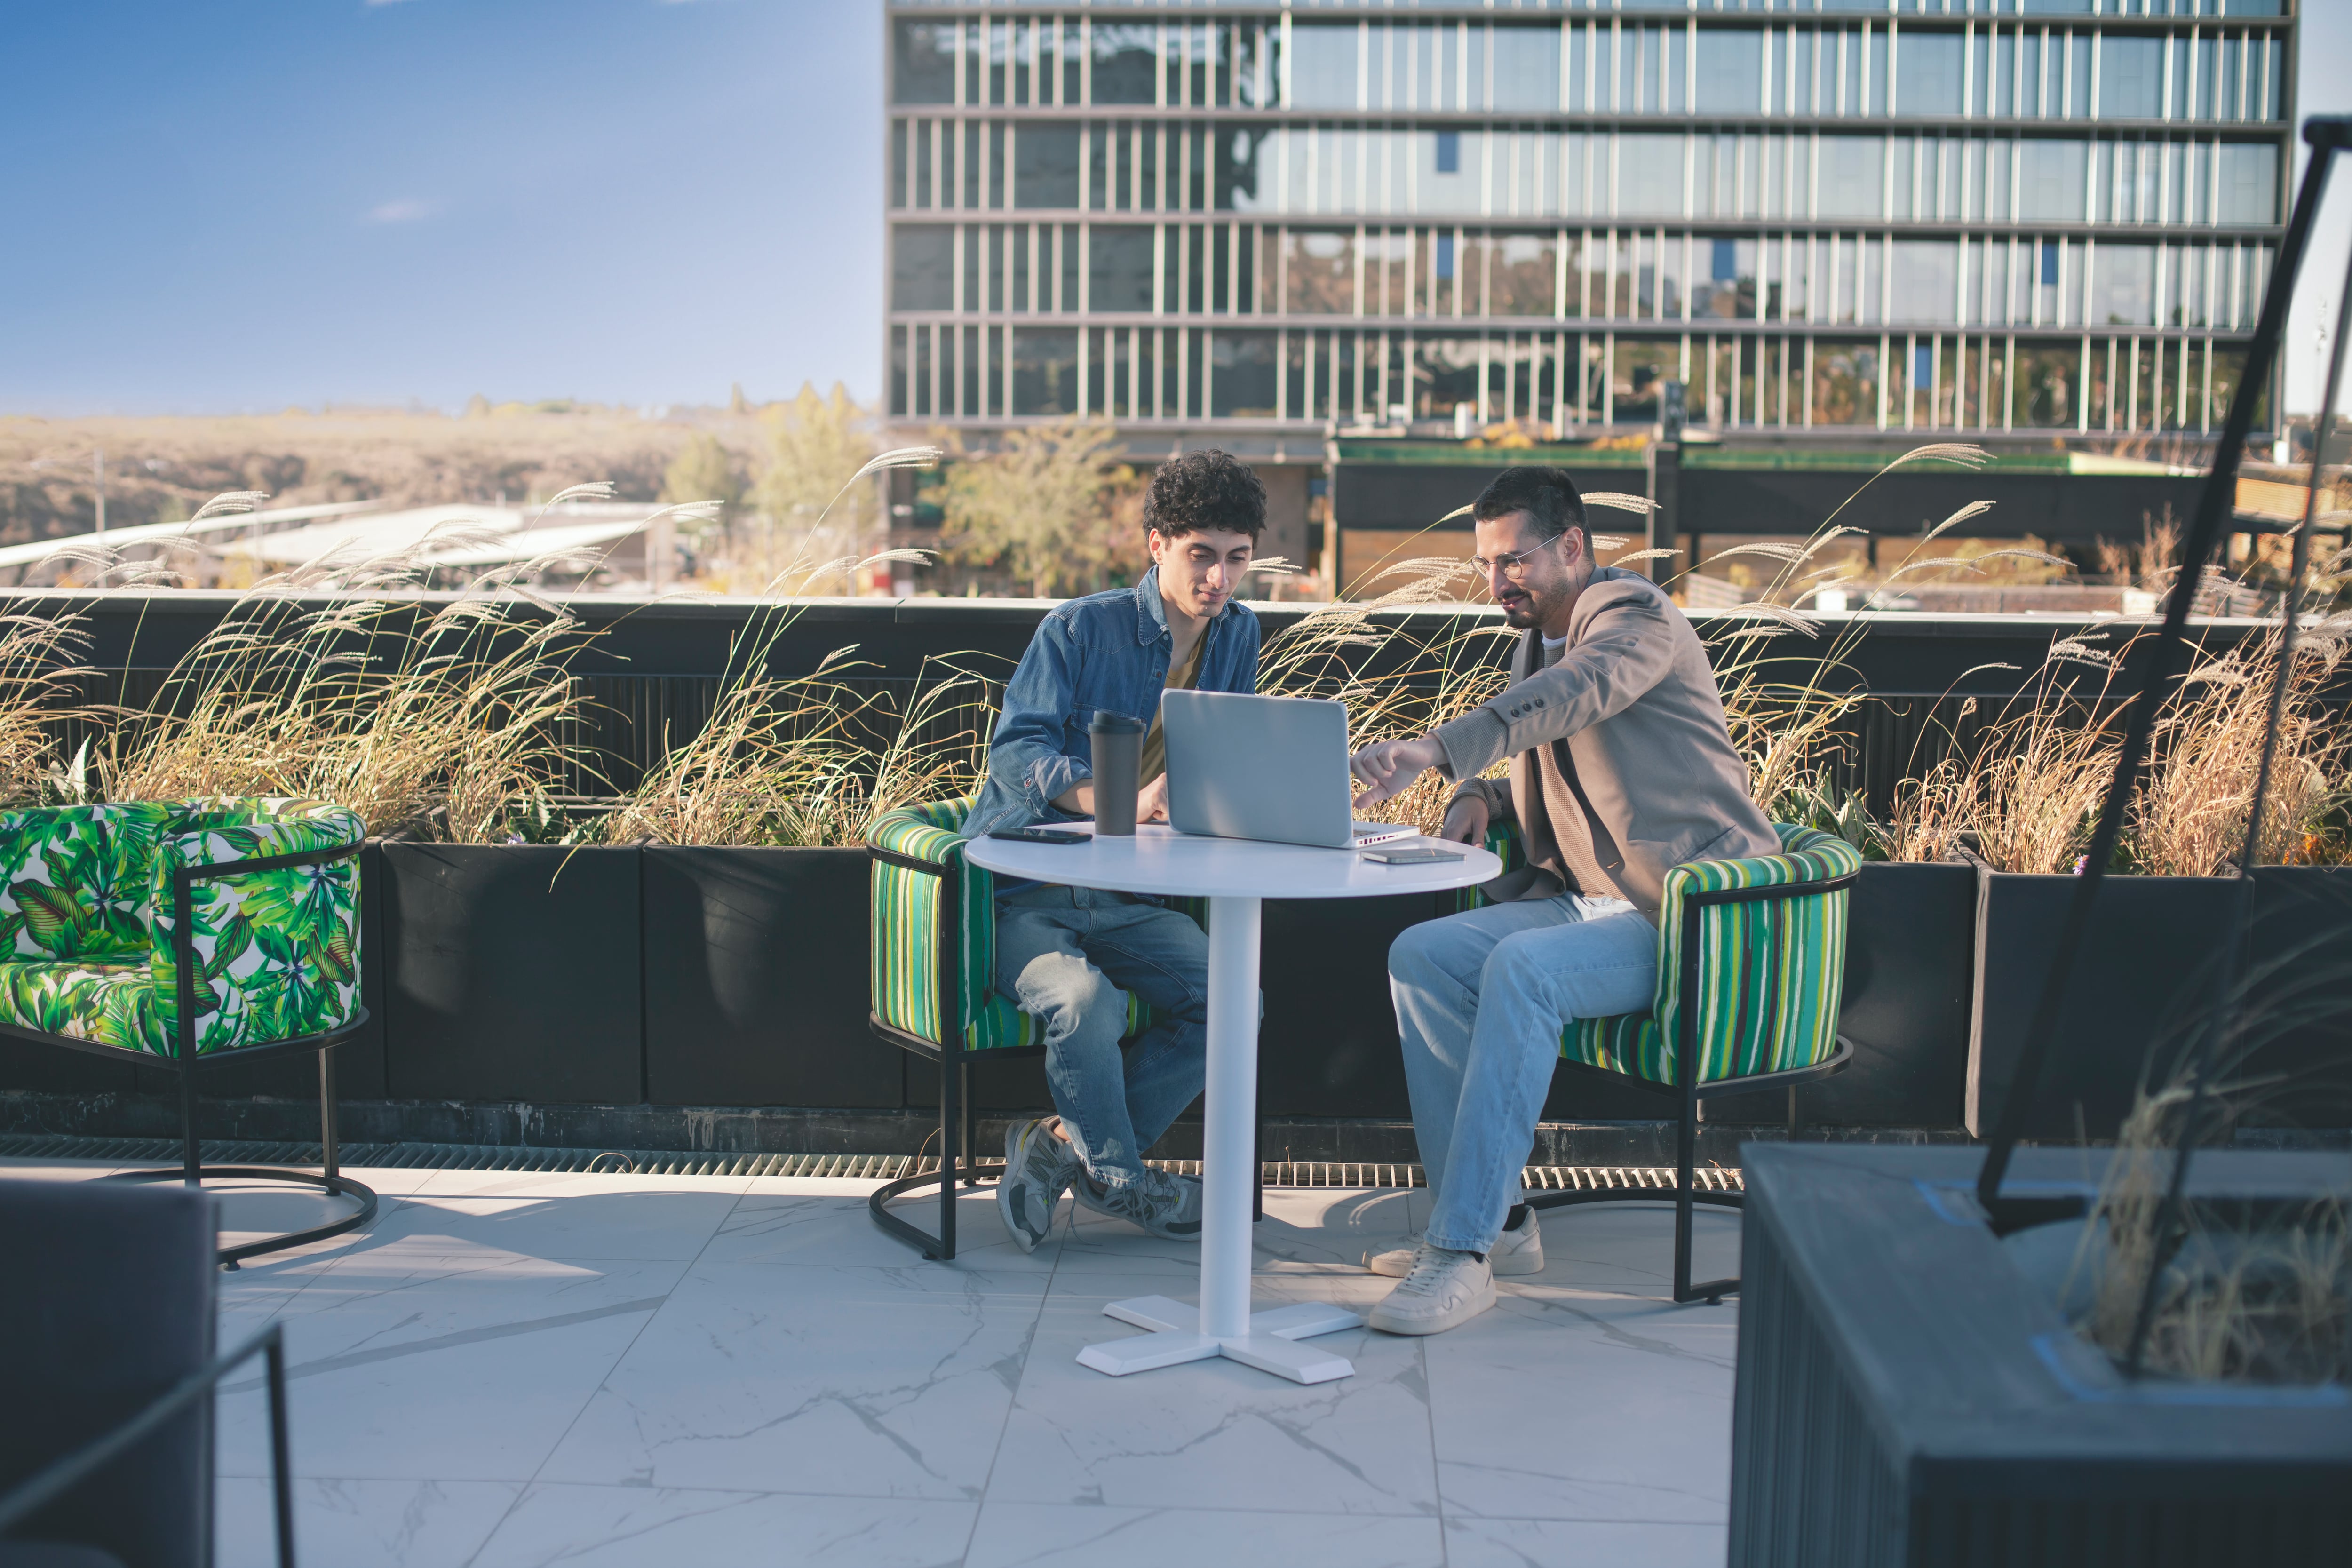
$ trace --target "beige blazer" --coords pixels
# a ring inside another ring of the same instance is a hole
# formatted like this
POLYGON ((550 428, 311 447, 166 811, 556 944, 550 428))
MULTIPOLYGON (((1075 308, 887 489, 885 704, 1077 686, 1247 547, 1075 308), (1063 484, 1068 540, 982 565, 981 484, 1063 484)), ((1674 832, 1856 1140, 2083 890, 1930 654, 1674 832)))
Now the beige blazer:
MULTIPOLYGON (((1529 629, 1514 653, 1511 685, 1486 705, 1437 729, 1449 775, 1485 796, 1497 819, 1536 820, 1528 808, 1550 774, 1547 801, 1570 799, 1558 758, 1564 751, 1581 793, 1597 862, 1621 895, 1654 921, 1666 870, 1690 861, 1778 853, 1778 836, 1749 794, 1749 772, 1730 742, 1719 692, 1703 646, 1686 617, 1653 582, 1631 571, 1600 567, 1575 603, 1566 648, 1557 664, 1542 668, 1540 634, 1529 629), (1477 776, 1506 756, 1511 757, 1508 796, 1477 776), (1539 769, 1538 755, 1549 750, 1554 765, 1539 769)), ((1542 889, 1522 874, 1506 876, 1528 887, 1488 885, 1491 898, 1538 897, 1542 889)))

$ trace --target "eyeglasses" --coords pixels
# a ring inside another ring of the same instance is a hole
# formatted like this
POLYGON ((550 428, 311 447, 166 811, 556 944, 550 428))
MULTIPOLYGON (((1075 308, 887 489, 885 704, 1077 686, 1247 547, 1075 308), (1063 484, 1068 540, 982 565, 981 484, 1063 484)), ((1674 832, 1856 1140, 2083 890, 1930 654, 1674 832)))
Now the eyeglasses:
POLYGON ((1492 561, 1475 555, 1470 559, 1474 568, 1483 575, 1500 570, 1505 576, 1515 582, 1524 581, 1528 559, 1541 552, 1564 537, 1565 533, 1556 535, 1538 545, 1523 551, 1501 554, 1492 561))

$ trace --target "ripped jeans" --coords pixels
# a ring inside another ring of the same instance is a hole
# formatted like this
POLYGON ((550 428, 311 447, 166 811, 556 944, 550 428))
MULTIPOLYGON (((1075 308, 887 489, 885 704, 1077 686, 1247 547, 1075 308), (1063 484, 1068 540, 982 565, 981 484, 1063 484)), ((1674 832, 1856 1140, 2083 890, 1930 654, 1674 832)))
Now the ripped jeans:
POLYGON ((1208 942, 1205 932, 1185 915, 1126 893, 1035 885, 999 900, 996 937, 997 984, 1045 1027, 1046 1076, 1059 1114, 1091 1177, 1107 1188, 1140 1178, 1143 1154, 1204 1089, 1208 942), (1122 1050, 1129 994, 1157 1010, 1160 1019, 1122 1050))

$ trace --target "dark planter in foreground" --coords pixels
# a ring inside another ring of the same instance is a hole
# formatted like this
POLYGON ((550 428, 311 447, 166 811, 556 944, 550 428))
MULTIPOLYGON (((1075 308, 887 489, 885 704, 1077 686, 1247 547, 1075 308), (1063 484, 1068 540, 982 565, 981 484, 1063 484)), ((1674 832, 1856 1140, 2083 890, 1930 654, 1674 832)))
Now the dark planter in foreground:
POLYGON ((867 1024, 869 859, 864 848, 656 847, 643 851, 646 1082, 650 1102, 673 1105, 896 1108, 904 1099, 904 1054, 873 1036, 867 1024))
MULTIPOLYGON (((2222 1384, 2133 1384, 2066 1326, 2044 1288, 2028 1279, 1975 1215, 1968 1194, 1983 1155, 1973 1150, 1747 1146, 1742 1300, 1734 1415, 1729 1559, 1732 1568, 1990 1568, 2158 1563, 2188 1568, 2312 1568, 2340 1563, 2352 1531, 2352 1401, 2341 1386, 2273 1390, 2222 1384)), ((2305 1200, 2341 1188, 2340 1155, 2214 1152, 2197 1160, 2191 1194, 2213 1199, 2305 1200)), ((2048 1187, 2095 1180, 2103 1153, 2021 1150, 2011 1180, 2048 1187)))
POLYGON ((639 850, 531 846, 499 847, 389 843, 382 846, 384 942, 372 962, 383 970, 388 1085, 394 1099, 636 1103, 644 1100, 639 850))
POLYGON ((2251 1025, 2242 1078, 2270 1081, 2242 1096, 2242 1123, 2261 1126, 2352 1127, 2352 867, 2259 867, 2249 970, 2255 978, 2249 990, 2251 1025))
MULTIPOLYGON (((1974 871, 1961 865, 1869 863, 1863 866, 1850 902, 1844 989, 1839 1031, 1855 1046, 1855 1058, 1844 1072, 1799 1089, 1798 1113, 1801 1125, 1949 1130, 1960 1124, 1967 1079, 1977 890, 1974 871)), ((1708 1123, 1780 1125, 1788 1115, 1785 1093, 1706 1101, 1701 1111, 1708 1123)))
MULTIPOLYGON (((2103 879, 2024 1136, 2042 1142, 2113 1139, 2147 1073, 2162 1082, 2187 1036, 2186 1022, 2205 1002, 2218 942, 2234 898, 2229 879, 2112 876, 2103 879)), ((1975 969, 1964 1123, 1976 1137, 1989 1136, 1999 1119, 2076 881, 2072 876, 2008 874, 1978 868, 1975 969)))

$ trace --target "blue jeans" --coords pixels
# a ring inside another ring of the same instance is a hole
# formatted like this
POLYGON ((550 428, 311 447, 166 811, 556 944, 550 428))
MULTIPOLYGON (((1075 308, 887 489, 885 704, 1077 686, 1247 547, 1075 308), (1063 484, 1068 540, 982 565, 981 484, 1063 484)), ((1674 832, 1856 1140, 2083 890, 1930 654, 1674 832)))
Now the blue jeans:
POLYGON ((999 902, 996 939, 997 985, 1045 1026, 1047 1078, 1056 1108, 1089 1173, 1104 1187, 1117 1187, 1140 1178, 1142 1155, 1204 1089, 1208 941, 1200 926, 1178 912, 1123 893, 1039 885, 1007 896, 999 902), (1121 1053, 1129 992, 1162 1016, 1121 1053))
POLYGON ((1411 927, 1390 948, 1389 968, 1419 1150, 1434 1204, 1425 1239, 1436 1247, 1484 1254, 1493 1247, 1514 1202, 1569 1021, 1643 1011, 1654 1003, 1658 931, 1622 900, 1562 896, 1494 905, 1411 927))

